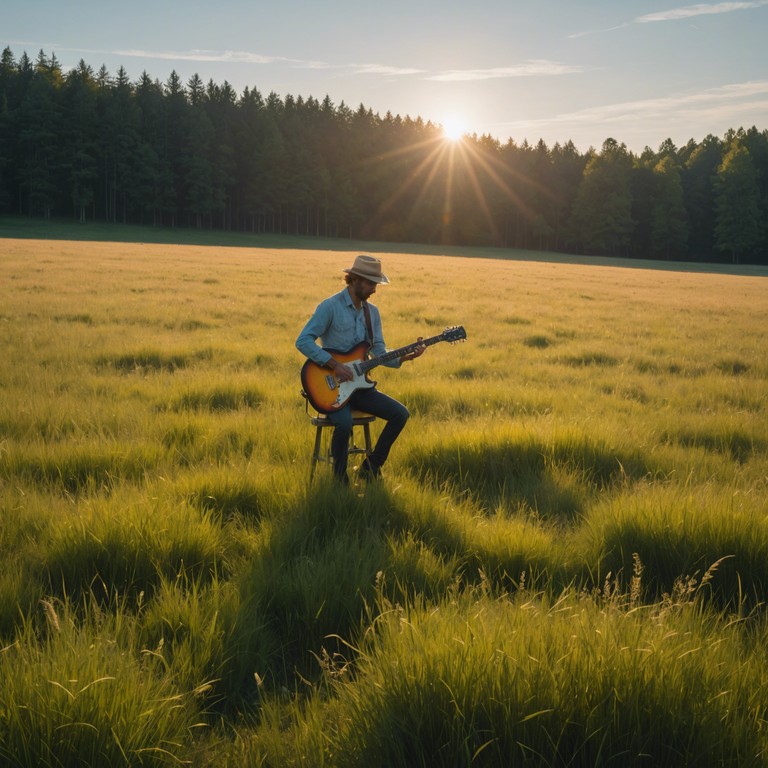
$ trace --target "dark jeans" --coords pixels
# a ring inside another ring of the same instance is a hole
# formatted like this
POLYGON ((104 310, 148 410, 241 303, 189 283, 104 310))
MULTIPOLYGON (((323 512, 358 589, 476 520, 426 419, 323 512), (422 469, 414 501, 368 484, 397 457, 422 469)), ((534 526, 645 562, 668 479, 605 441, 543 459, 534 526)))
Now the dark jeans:
POLYGON ((360 410, 371 414, 385 421, 386 423, 369 458, 370 464, 378 468, 384 464, 395 441, 406 424, 410 414, 404 405, 374 388, 356 389, 345 407, 327 416, 328 420, 335 425, 331 442, 331 449, 334 473, 338 476, 346 476, 347 471, 349 443, 352 430, 352 409, 360 410))

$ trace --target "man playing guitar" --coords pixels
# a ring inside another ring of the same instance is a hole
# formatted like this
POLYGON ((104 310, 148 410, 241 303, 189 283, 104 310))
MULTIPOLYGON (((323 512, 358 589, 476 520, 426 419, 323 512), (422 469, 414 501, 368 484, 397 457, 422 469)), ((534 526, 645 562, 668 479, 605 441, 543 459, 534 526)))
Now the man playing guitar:
MULTIPOLYGON (((344 391, 345 384, 362 378, 356 373, 351 360, 344 361, 346 351, 362 344, 369 354, 383 356, 385 366, 398 368, 405 361, 413 360, 423 354, 426 347, 420 341, 404 349, 404 354, 390 359, 383 339, 380 313, 376 306, 368 303, 369 297, 374 294, 378 285, 388 284, 390 280, 382 273, 380 259, 367 255, 358 255, 352 267, 345 270, 346 288, 320 303, 296 340, 296 347, 310 362, 309 368, 315 371, 320 367, 330 389, 344 391)), ((334 478, 345 485, 349 483, 347 471, 349 442, 352 429, 352 409, 365 411, 386 422, 370 456, 364 460, 359 470, 359 476, 365 480, 379 479, 390 450, 409 418, 409 412, 403 404, 379 391, 371 381, 353 390, 344 400, 334 396, 333 403, 314 405, 324 411, 334 427, 331 443, 334 478)))

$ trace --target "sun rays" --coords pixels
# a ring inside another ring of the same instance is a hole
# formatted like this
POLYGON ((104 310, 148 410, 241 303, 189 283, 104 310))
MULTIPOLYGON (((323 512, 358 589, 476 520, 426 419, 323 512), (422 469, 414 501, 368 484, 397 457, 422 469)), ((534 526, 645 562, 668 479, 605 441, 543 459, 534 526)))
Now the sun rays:
MULTIPOLYGON (((369 223, 373 225, 400 210, 403 222, 412 223, 437 206, 442 209, 440 217, 428 224, 430 232, 424 234, 434 242, 450 244, 456 240, 456 231, 466 224, 468 210, 474 210, 476 235, 490 242, 503 242, 498 206, 492 206, 489 201, 498 198, 499 191, 507 202, 509 216, 533 217, 533 212, 528 201, 536 184, 520 174, 513 164, 503 162, 496 151, 488 151, 484 141, 461 132, 460 123, 427 126, 422 140, 378 155, 369 162, 379 172, 383 169, 400 169, 394 172, 400 180, 380 202, 375 215, 369 223)), ((537 188, 536 194, 549 194, 542 188, 537 188)))

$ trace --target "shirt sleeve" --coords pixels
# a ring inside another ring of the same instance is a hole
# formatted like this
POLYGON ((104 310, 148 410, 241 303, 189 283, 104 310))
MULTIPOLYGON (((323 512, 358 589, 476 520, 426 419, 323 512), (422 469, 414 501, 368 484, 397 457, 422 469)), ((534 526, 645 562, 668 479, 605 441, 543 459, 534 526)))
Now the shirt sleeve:
MULTIPOLYGON (((372 356, 379 356, 385 354, 388 350, 384 342, 381 318, 378 308, 373 305, 369 305, 371 312, 371 323, 373 335, 373 342, 371 348, 371 352, 372 356)), ((399 368, 402 363, 401 358, 396 358, 384 364, 385 367, 395 368, 399 368)))
POLYGON ((304 356, 322 366, 326 365, 332 356, 317 343, 317 339, 325 334, 331 322, 332 313, 329 300, 325 300, 318 305, 314 312, 296 339, 295 346, 304 356))

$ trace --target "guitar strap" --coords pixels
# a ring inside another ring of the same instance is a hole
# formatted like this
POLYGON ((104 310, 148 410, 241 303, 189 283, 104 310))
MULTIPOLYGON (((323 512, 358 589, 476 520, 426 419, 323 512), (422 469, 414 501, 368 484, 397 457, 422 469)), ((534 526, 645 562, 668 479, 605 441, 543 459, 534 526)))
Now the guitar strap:
POLYGON ((372 324, 370 314, 370 310, 367 302, 363 302, 363 307, 366 324, 367 332, 367 339, 370 349, 373 345, 373 337, 372 324))

